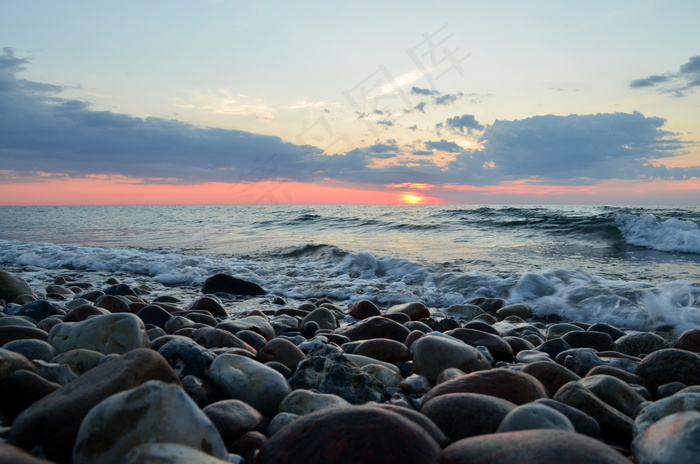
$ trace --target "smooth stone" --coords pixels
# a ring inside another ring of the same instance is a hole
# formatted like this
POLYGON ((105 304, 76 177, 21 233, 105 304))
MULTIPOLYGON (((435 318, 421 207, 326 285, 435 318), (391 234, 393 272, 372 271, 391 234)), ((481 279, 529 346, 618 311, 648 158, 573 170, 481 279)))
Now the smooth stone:
POLYGON ((616 327, 606 323, 599 322, 590 326, 587 330, 602 332, 606 333, 611 336, 612 342, 627 334, 625 332, 616 327))
POLYGON ((48 338, 49 343, 53 345, 59 353, 75 349, 90 349, 106 354, 114 353, 121 354, 139 348, 147 348, 151 346, 143 321, 134 314, 121 313, 94 317, 81 322, 67 323, 58 324, 52 328, 48 338))
POLYGON ((431 329, 427 331, 416 330, 412 329, 412 330, 408 335, 405 340, 404 343, 409 349, 412 347, 413 343, 424 336, 428 333, 432 332, 432 329, 431 329))
POLYGON ((444 447, 451 443, 449 439, 435 423, 422 413, 411 408, 388 403, 377 404, 369 403, 366 406, 374 407, 389 411, 400 415, 410 420, 425 430, 435 441, 440 447, 444 447))
POLYGON ((631 462, 621 454, 599 441, 584 435, 567 431, 551 430, 531 430, 484 435, 461 440, 450 445, 443 451, 442 464, 558 464, 627 464, 631 462))
POLYGON ((204 452, 185 445, 174 443, 143 443, 132 448, 122 457, 121 464, 191 464, 195 463, 200 464, 229 464, 236 461, 218 459, 204 452))
POLYGON ((101 402, 90 410, 81 423, 73 452, 73 464, 120 464, 125 454, 138 444, 164 442, 182 444, 205 452, 221 459, 227 459, 228 453, 219 432, 211 421, 179 386, 158 381, 149 381, 137 387, 115 394, 101 402))
POLYGON ((427 417, 439 427, 452 442, 472 436, 494 433, 508 413, 515 409, 516 405, 506 400, 485 394, 471 393, 453 393, 438 397, 423 405, 420 412, 427 417))
POLYGON ((426 318, 430 317, 430 311, 423 303, 419 302, 411 302, 393 306, 388 309, 385 314, 389 314, 402 313, 408 316, 410 320, 415 321, 426 318))
POLYGON ((556 410, 567 417, 574 427, 576 432, 598 439, 601 437, 601 432, 600 427, 597 421, 589 415, 576 408, 552 399, 547 398, 545 399, 539 399, 534 402, 534 404, 541 404, 556 410))
POLYGON ((239 348, 247 350, 256 355, 257 350, 241 339, 237 336, 228 331, 222 329, 218 329, 214 327, 203 327, 195 329, 191 335, 192 340, 203 347, 211 349, 216 348, 224 348, 228 347, 235 348, 239 348))
POLYGON ((583 329, 575 324, 567 323, 558 323, 550 325, 547 329, 546 336, 546 340, 550 340, 560 338, 565 334, 572 331, 583 331, 583 329))
POLYGON ((411 359, 411 353, 409 349, 405 344, 394 340, 382 338, 361 341, 354 349, 353 354, 365 356, 386 362, 394 364, 407 361, 411 359))
POLYGON ((466 373, 456 368, 449 368, 442 371, 436 380, 434 385, 438 385, 459 377, 466 375, 466 373))
POLYGON ((214 353, 190 339, 178 337, 166 343, 158 349, 158 353, 163 356, 180 378, 182 378, 188 375, 193 375, 202 378, 206 377, 209 370, 210 366, 217 356, 214 353))
POLYGON ((190 375, 182 378, 181 380, 183 388, 187 393, 195 402, 200 408, 204 408, 209 405, 225 399, 225 396, 223 392, 211 382, 207 379, 203 379, 190 375))
POLYGON ((15 371, 20 370, 28 370, 34 372, 38 372, 34 364, 22 354, 2 348, 0 348, 0 380, 15 371))
POLYGON ((39 446, 49 459, 67 463, 70 459, 78 429, 85 415, 97 404, 116 393, 135 387, 149 380, 159 380, 179 384, 179 379, 161 355, 150 349, 136 349, 107 362, 98 365, 65 386, 41 399, 25 410, 14 421, 9 437, 10 443, 30 450, 39 446))
POLYGON ((700 392, 680 392, 675 395, 650 403, 640 410, 635 419, 634 426, 634 435, 639 436, 645 433, 645 431, 655 423, 665 417, 679 412, 690 411, 695 411, 700 412, 700 392))
POLYGON ((219 299, 212 295, 205 295, 192 302, 187 308, 187 310, 203 310, 209 312, 212 316, 217 317, 226 318, 228 317, 228 313, 219 299))
POLYGON ((49 334, 40 328, 19 326, 9 325, 11 326, 0 326, 0 346, 3 346, 7 343, 18 340, 33 339, 47 341, 49 337, 49 334))
POLYGON ((76 294, 71 290, 61 285, 54 284, 46 286, 45 293, 50 294, 55 294, 65 296, 73 296, 76 294))
POLYGON ((343 352, 340 346, 330 341, 327 337, 320 335, 306 341, 303 337, 299 336, 303 341, 297 345, 305 354, 307 358, 314 356, 325 356, 330 354, 341 353, 343 352))
POLYGON ((594 376, 588 376, 578 381, 582 386, 594 394, 603 401, 624 414, 633 419, 642 404, 647 401, 625 382, 615 377, 606 375, 596 375, 594 376))
POLYGON ((632 440, 632 433, 633 423, 632 419, 601 400, 594 394, 588 390, 579 382, 574 381, 566 384, 554 395, 553 399, 578 409, 594 418, 600 426, 602 437, 606 442, 614 443, 627 448, 632 440))
POLYGON ((15 419, 17 415, 40 399, 59 389, 61 385, 47 380, 34 372, 22 369, 23 370, 17 370, 3 377, 0 383, 0 413, 11 421, 15 419))
POLYGON ((299 363, 306 359, 306 356, 302 350, 293 343, 288 340, 281 338, 274 338, 268 342, 258 351, 257 358, 261 363, 274 362, 278 362, 282 364, 292 371, 295 371, 299 363))
POLYGON ((266 423, 264 417, 253 407, 242 401, 233 399, 219 401, 209 405, 203 409, 203 413, 210 419, 219 432, 227 448, 234 442, 246 433, 252 431, 259 431, 263 429, 266 423))
POLYGON ((638 357, 643 354, 649 354, 653 352, 667 348, 669 348, 668 342, 663 338, 655 333, 647 332, 642 332, 625 335, 616 340, 612 347, 615 351, 632 356, 638 357))
POLYGON ((501 308, 505 305, 505 301, 503 299, 495 298, 486 298, 481 297, 468 301, 467 303, 476 305, 482 308, 486 312, 494 314, 501 308))
POLYGON ((120 283, 118 284, 112 285, 106 289, 105 289, 104 293, 108 295, 119 296, 135 296, 135 297, 139 295, 139 291, 133 288, 126 284, 120 283))
POLYGON ((91 304, 85 304, 73 309, 68 311, 63 319, 64 322, 79 322, 85 320, 91 316, 111 314, 110 312, 105 309, 99 308, 91 304))
POLYGON ((184 328, 190 328, 194 326, 195 322, 183 316, 172 316, 166 321, 165 326, 165 332, 169 334, 173 334, 184 328))
POLYGON ((669 397, 687 388, 687 386, 681 382, 671 382, 659 386, 656 391, 656 396, 658 400, 664 398, 669 397))
POLYGON ((31 454, 15 446, 5 443, 0 443, 0 462, 8 464, 55 464, 54 462, 42 459, 31 454))
POLYGON ((237 319, 228 319, 217 324, 216 328, 227 330, 235 335, 238 331, 249 330, 257 333, 263 336, 267 340, 273 339, 276 335, 274 329, 266 317, 254 315, 252 316, 248 316, 237 319))
POLYGON ((356 325, 339 329, 335 332, 348 337, 352 341, 379 338, 388 338, 403 343, 410 332, 408 328, 397 322, 382 316, 374 316, 359 321, 356 325))
MULTIPOLYGON (((321 330, 317 323, 313 322, 308 322, 301 328, 299 318, 293 316, 282 314, 283 315, 276 314, 274 318, 270 322, 270 323, 274 330, 276 335, 279 336, 291 332, 298 332, 302 329, 305 334, 317 330, 321 330), (312 326, 316 326, 315 330, 312 326)), ((309 335, 313 336, 313 333, 309 335)))
POLYGON ((586 331, 575 331, 569 332, 563 335, 562 338, 567 344, 573 348, 591 348, 597 351, 604 351, 608 349, 612 342, 611 336, 607 333, 588 330, 586 331))
POLYGON ((515 336, 504 336, 501 338, 510 345, 513 352, 516 355, 522 351, 530 350, 534 350, 535 346, 527 340, 523 338, 515 336))
POLYGON ((678 381, 690 386, 700 384, 700 355, 692 352, 673 348, 668 348, 653 352, 644 358, 637 369, 636 373, 645 379, 652 392, 659 386, 663 384, 678 381))
POLYGON ((351 305, 347 314, 358 320, 360 320, 375 316, 380 316, 381 312, 374 303, 368 300, 359 300, 351 305))
POLYGON ((483 346, 487 348, 493 357, 495 361, 501 361, 509 363, 514 362, 514 355, 511 346, 499 336, 478 330, 465 328, 458 328, 445 333, 474 347, 483 346))
POLYGON ((412 373, 427 377, 431 384, 435 384, 437 378, 442 371, 452 367, 457 368, 466 373, 483 370, 491 368, 491 363, 474 347, 452 337, 441 335, 434 335, 430 333, 415 341, 411 347, 413 358, 412 373))
POLYGON ((678 336, 673 347, 677 349, 680 349, 697 353, 700 353, 700 328, 696 328, 694 329, 686 330, 678 336))
POLYGON ((454 314, 465 318, 471 320, 480 315, 484 314, 484 310, 479 307, 480 306, 469 304, 461 304, 457 305, 452 305, 445 311, 450 314, 454 314))
POLYGON ((289 380, 290 386, 295 390, 300 389, 315 390, 324 393, 337 395, 352 404, 363 404, 370 401, 383 402, 388 398, 384 385, 369 374, 363 371, 345 355, 337 353, 324 356, 312 356, 301 362, 298 366, 296 371, 289 380))
POLYGON ((194 310, 190 311, 178 311, 172 315, 178 315, 183 316, 191 320, 196 323, 204 324, 213 328, 218 324, 217 320, 212 314, 207 311, 199 312, 202 310, 194 310))
POLYGON ((551 361, 540 361, 529 363, 522 367, 521 372, 528 374, 538 379, 545 387, 550 397, 551 397, 565 384, 571 381, 576 381, 582 378, 568 369, 551 361))
POLYGON ((4 270, 0 270, 0 298, 8 302, 11 302, 21 295, 28 294, 33 295, 34 293, 31 287, 24 279, 4 270))
POLYGON ((146 306, 137 312, 136 315, 146 324, 151 324, 160 328, 167 332, 166 328, 166 324, 172 316, 168 311, 157 305, 152 304, 146 306))
POLYGON ((70 350, 57 355, 49 361, 53 363, 68 365, 76 369, 81 375, 91 369, 97 366, 99 363, 105 356, 104 354, 93 350, 79 349, 70 350))
POLYGON ((358 464, 436 464, 440 462, 440 447, 422 427, 399 414, 375 407, 357 406, 341 408, 330 408, 306 415, 286 425, 271 436, 258 455, 257 464, 358 464))
POLYGON ((675 464, 696 462, 700 454, 700 411, 685 411, 666 416, 644 431, 644 433, 636 437, 632 445, 633 455, 637 464, 675 464))
POLYGON ((129 303, 124 298, 117 296, 113 295, 109 295, 103 294, 95 299, 94 304, 96 307, 104 309, 111 313, 126 313, 130 312, 129 303))
MULTIPOLYGON (((403 325, 408 328, 411 332, 415 331, 419 331, 424 333, 428 333, 434 330, 429 326, 423 322, 419 321, 409 321, 403 325)), ((408 342, 404 342, 408 345, 408 342)), ((407 339, 408 340, 408 336, 407 339)))
POLYGON ((40 337, 35 338, 47 339, 51 329, 56 325, 63 322, 61 318, 55 317, 51 317, 42 320, 37 323, 37 328, 45 332, 46 334, 46 338, 40 337))
POLYGON ((228 447, 230 453, 236 456, 240 456, 246 462, 254 462, 255 458, 259 452, 259 451, 265 444, 267 440, 265 435, 256 431, 251 431, 246 433, 228 447))
POLYGON ((523 350, 518 352, 515 357, 515 361, 519 363, 530 364, 528 363, 547 362, 554 363, 554 361, 550 355, 533 349, 529 350, 523 350))
POLYGON ((422 395, 428 392, 432 388, 430 383, 426 377, 415 374, 412 374, 401 381, 398 386, 403 392, 409 395, 422 395))
POLYGON ((635 374, 619 368, 617 367, 606 365, 598 365, 587 372, 586 377, 594 375, 609 375, 617 378, 629 384, 633 384, 643 386, 645 386, 645 380, 641 377, 635 374))
POLYGON ((500 424, 496 432, 497 433, 536 429, 554 429, 574 432, 576 431, 570 420, 563 414, 550 407, 535 402, 518 406, 507 414, 500 424))
POLYGON ((36 323, 32 322, 26 318, 21 316, 6 316, 4 317, 0 317, 0 327, 11 326, 16 326, 25 327, 36 328, 36 323))
POLYGON ((265 433, 268 438, 272 436, 287 425, 293 422, 302 416, 292 413, 280 412, 272 418, 267 427, 265 433))
POLYGON ((424 396, 424 404, 428 403, 441 396, 452 393, 476 393, 488 395, 506 400, 517 405, 528 403, 541 398, 547 398, 548 394, 546 389, 540 381, 531 375, 519 371, 503 368, 497 368, 483 371, 475 372, 461 376, 437 385, 424 396))
POLYGON ((506 318, 512 316, 516 316, 522 319, 528 319, 533 317, 533 313, 532 309, 528 306, 520 303, 515 303, 517 304, 512 304, 502 307, 496 311, 495 316, 502 318, 506 318))
POLYGON ((55 356, 56 351, 47 341, 32 339, 23 339, 9 342, 3 345, 3 348, 23 355, 30 360, 39 359, 48 362, 55 356))
POLYGON ((329 329, 333 330, 339 327, 338 322, 333 312, 327 308, 321 307, 314 310, 307 315, 302 319, 301 324, 303 325, 310 322, 314 322, 318 325, 320 329, 329 329))
POLYGON ((253 348, 254 350, 259 351, 268 341, 261 335, 259 333, 248 330, 242 330, 237 332, 236 332, 235 336, 253 348))
POLYGON ((209 369, 209 377, 215 385, 221 389, 230 399, 238 399, 250 405, 267 417, 273 417, 278 411, 280 403, 291 391, 290 385, 284 377, 277 371, 255 360, 243 356, 232 354, 223 354, 216 357, 209 369))
POLYGON ((268 293, 256 283, 248 281, 225 274, 217 274, 206 279, 202 288, 202 293, 208 294, 215 293, 225 293, 237 295, 260 296, 268 293))
POLYGON ((45 379, 63 386, 68 384, 75 380, 79 376, 79 372, 73 366, 44 361, 36 359, 33 361, 37 369, 37 373, 45 379))
POLYGON ((464 328, 468 329, 477 330, 488 333, 493 335, 500 336, 499 331, 490 323, 485 322, 480 320, 471 321, 464 325, 464 328))
POLYGON ((331 394, 320 393, 304 389, 297 389, 290 393, 281 403, 279 407, 279 412, 289 413, 301 416, 328 408, 336 408, 346 406, 350 406, 350 403, 337 395, 331 394))
POLYGON ((588 348, 580 348, 561 353, 557 357, 557 361, 561 356, 565 356, 563 365, 583 378, 592 368, 605 365, 619 368, 631 373, 636 373, 640 364, 641 360, 636 360, 621 358, 601 357, 595 350, 588 348))
POLYGON ((523 339, 530 343, 535 347, 540 345, 545 342, 546 338, 542 331, 536 327, 530 324, 526 324, 506 330, 500 335, 503 337, 515 336, 523 339))
POLYGON ((362 371, 367 373, 387 387, 397 387, 402 382, 403 378, 397 371, 382 364, 368 364, 360 367, 362 371))

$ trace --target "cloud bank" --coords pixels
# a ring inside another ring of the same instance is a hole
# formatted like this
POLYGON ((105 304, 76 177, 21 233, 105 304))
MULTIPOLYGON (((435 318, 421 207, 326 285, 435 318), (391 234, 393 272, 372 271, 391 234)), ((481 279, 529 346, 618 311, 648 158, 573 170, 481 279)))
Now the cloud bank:
POLYGON ((679 97, 685 96, 686 92, 696 87, 700 87, 700 55, 690 57, 688 62, 681 65, 678 72, 659 75, 652 75, 645 78, 634 80, 630 82, 630 88, 652 88, 663 93, 669 93, 679 97))
MULTIPOLYGON (((6 49, 0 56, 0 182, 16 182, 55 176, 78 178, 100 175, 124 176, 150 183, 255 182, 272 180, 310 182, 330 180, 360 184, 492 185, 522 179, 561 185, 594 184, 606 179, 685 179, 700 175, 700 167, 672 168, 656 164, 654 160, 683 154, 688 144, 664 129, 665 120, 636 112, 562 116, 546 115, 511 121, 497 119, 491 126, 480 123, 474 115, 464 114, 449 118, 438 125, 459 139, 477 138, 479 149, 466 150, 453 141, 444 139, 401 142, 391 138, 338 155, 330 155, 315 146, 289 143, 280 138, 236 130, 200 127, 178 121, 158 118, 138 118, 108 111, 94 111, 88 102, 60 98, 63 87, 18 78, 29 61, 6 49)), ((687 75, 699 72, 700 59, 690 61, 680 69, 687 75)), ((387 119, 380 119, 388 135, 394 130, 387 119)), ((433 99, 440 94, 413 92, 433 99)))

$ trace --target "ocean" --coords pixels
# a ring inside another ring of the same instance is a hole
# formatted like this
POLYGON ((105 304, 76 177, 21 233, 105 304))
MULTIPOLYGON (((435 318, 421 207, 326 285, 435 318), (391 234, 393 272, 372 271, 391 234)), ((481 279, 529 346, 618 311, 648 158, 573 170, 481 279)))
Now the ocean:
POLYGON ((282 296, 291 306, 310 298, 327 297, 344 307, 363 298, 385 307, 402 302, 419 301, 440 311, 482 296, 531 305, 537 317, 557 316, 565 321, 606 322, 631 330, 667 330, 675 333, 700 326, 700 207, 518 206, 475 206, 453 205, 427 206, 308 206, 72 206, 0 207, 0 264, 39 288, 61 275, 98 283, 113 275, 130 284, 148 284, 155 293, 190 296, 198 292, 203 280, 219 271, 258 283, 272 295, 282 296))

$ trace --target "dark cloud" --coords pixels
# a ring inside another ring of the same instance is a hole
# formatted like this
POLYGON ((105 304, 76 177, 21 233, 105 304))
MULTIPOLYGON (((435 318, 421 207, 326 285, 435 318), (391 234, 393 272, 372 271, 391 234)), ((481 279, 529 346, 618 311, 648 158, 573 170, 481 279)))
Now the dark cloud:
POLYGON ((411 88, 411 93, 419 95, 429 96, 432 95, 439 95, 439 92, 435 90, 426 89, 420 88, 414 86, 414 87, 411 88))
POLYGON ((484 126, 477 121, 474 115, 466 114, 449 118, 443 123, 438 123, 435 128, 439 130, 444 127, 454 133, 465 133, 472 134, 474 130, 480 131, 484 129, 484 126))
POLYGON ((688 62, 681 65, 678 73, 669 73, 661 75, 652 75, 648 77, 631 81, 630 88, 654 88, 663 93, 669 93, 675 96, 685 96, 684 92, 692 88, 700 86, 700 55, 689 58, 688 62))
POLYGON ((414 108, 415 111, 419 111, 420 112, 425 113, 425 111, 424 109, 426 105, 426 102, 419 102, 414 108))
POLYGON ((433 102, 438 105, 446 105, 454 103, 456 100, 464 95, 463 93, 458 93, 456 94, 448 94, 442 95, 433 99, 433 102))
POLYGON ((415 150, 410 153, 417 156, 431 156, 435 153, 431 150, 415 150))
POLYGON ((460 146, 453 142, 450 142, 443 139, 439 141, 431 141, 425 142, 425 146, 429 149, 433 150, 437 150, 450 153, 460 153, 464 150, 460 146))
POLYGON ((377 121, 377 124, 384 125, 389 127, 390 126, 394 126, 394 123, 390 120, 387 119, 383 120, 377 121))

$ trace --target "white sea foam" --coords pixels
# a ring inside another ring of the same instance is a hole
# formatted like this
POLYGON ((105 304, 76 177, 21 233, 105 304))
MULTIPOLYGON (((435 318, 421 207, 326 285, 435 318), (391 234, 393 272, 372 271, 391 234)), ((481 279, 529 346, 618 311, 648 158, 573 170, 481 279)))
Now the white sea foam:
POLYGON ((692 221, 673 218, 662 220, 652 214, 635 215, 631 214, 617 214, 616 219, 616 224, 622 234, 625 241, 630 244, 662 251, 675 252, 700 253, 700 229, 697 223, 692 221))

